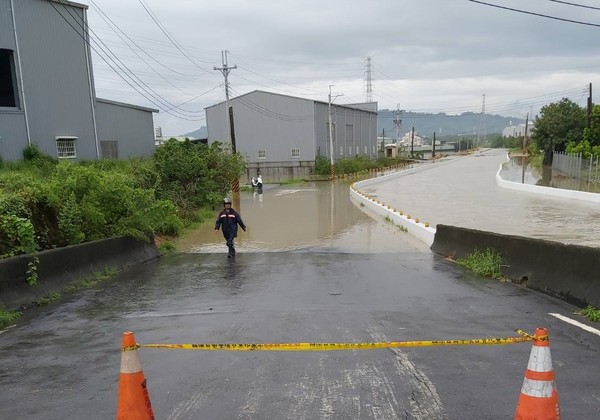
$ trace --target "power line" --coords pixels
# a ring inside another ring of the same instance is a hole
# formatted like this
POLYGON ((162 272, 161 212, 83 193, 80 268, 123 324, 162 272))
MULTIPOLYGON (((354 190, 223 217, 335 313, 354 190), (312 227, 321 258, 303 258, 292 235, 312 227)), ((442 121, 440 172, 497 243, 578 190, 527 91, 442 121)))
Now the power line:
POLYGON ((100 7, 95 4, 94 0, 89 0, 93 7, 99 12, 101 17, 108 25, 113 31, 139 58, 151 68, 153 67, 146 63, 144 59, 140 57, 130 45, 124 40, 114 28, 115 28, 120 32, 134 45, 142 52, 151 59, 159 65, 172 72, 184 76, 191 77, 197 75, 188 75, 179 72, 169 67, 162 63, 149 53, 137 43, 120 28, 100 7))
POLYGON ((576 3, 569 2, 556 0, 547 0, 549 1, 557 3, 559 3, 572 6, 584 8, 596 10, 600 10, 600 7, 589 6, 576 3))
MULTIPOLYGON (((90 0, 92 6, 96 8, 100 13, 100 15, 103 19, 113 30, 125 45, 145 64, 158 76, 168 84, 172 87, 185 94, 189 93, 181 89, 175 85, 169 80, 160 73, 152 66, 124 39, 119 32, 120 32, 126 37, 143 52, 151 58, 156 62, 160 64, 156 59, 147 53, 127 36, 127 34, 117 25, 95 4, 94 0, 90 0)), ((173 107, 187 112, 193 113, 196 111, 188 111, 178 106, 173 107)))
MULTIPOLYGON (((107 59, 108 57, 121 71, 126 70, 133 74, 130 69, 122 63, 106 45, 97 44, 98 46, 106 56, 106 58, 92 45, 86 37, 81 34, 78 30, 56 7, 53 0, 48 0, 48 2, 57 13, 94 52, 96 52, 115 73, 137 92, 160 109, 165 108, 164 104, 161 104, 160 101, 167 102, 154 92, 154 96, 132 77, 127 75, 136 85, 147 93, 150 97, 147 96, 130 83, 107 59), (112 57, 106 52, 105 47, 114 57, 112 57)), ((73 15, 69 9, 70 5, 59 0, 59 2, 77 25, 91 38, 87 24, 80 23, 78 17, 73 15)), ((164 110, 163 111, 178 118, 190 121, 198 121, 190 116, 179 115, 174 113, 169 109, 164 110)), ((140 82, 143 83, 140 78, 140 82)))
MULTIPOLYGON (((139 2, 147 13, 171 43, 195 66, 201 70, 209 74, 213 74, 211 72, 199 66, 183 48, 179 42, 172 36, 151 10, 144 0, 138 0, 139 2)), ((198 59, 195 57, 199 61, 204 61, 198 59)))
POLYGON ((475 0, 467 0, 467 1, 484 5, 497 8, 516 12, 541 17, 572 23, 596 27, 600 27, 600 24, 585 22, 563 18, 548 15, 516 9, 498 5, 481 1, 475 0))

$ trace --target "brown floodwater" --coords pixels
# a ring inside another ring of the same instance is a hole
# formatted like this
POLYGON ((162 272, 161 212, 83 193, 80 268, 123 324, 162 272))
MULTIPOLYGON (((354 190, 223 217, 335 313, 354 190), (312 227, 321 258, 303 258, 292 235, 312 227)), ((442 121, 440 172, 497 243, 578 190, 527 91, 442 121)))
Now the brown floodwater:
MULTIPOLYGON (((238 197, 233 196, 234 207, 240 214, 247 227, 247 232, 239 231, 236 241, 236 250, 241 253, 252 252, 310 251, 354 253, 411 252, 427 252, 429 247, 380 217, 367 214, 359 204, 354 204, 349 194, 350 181, 345 181, 331 182, 312 182, 295 185, 265 185, 261 195, 257 192, 241 192, 238 197)), ((221 232, 214 233, 214 221, 205 224, 196 230, 187 234, 176 242, 177 249, 184 252, 207 253, 225 253, 227 249, 221 232)))
POLYGON ((363 189, 367 193, 394 207, 430 223, 433 227, 442 224, 548 240, 600 248, 600 206, 594 202, 531 193, 502 188, 497 185, 495 177, 497 170, 506 160, 506 150, 492 149, 486 151, 433 164, 427 170, 401 177, 389 179, 363 189))

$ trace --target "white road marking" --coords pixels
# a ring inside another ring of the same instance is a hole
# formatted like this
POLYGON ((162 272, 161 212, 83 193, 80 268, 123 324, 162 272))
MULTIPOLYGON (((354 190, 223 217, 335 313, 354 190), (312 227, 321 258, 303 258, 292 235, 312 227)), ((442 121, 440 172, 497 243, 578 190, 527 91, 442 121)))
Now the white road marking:
POLYGON ((573 325, 581 328, 593 334, 600 336, 600 330, 594 328, 567 317, 560 314, 554 313, 549 313, 549 315, 553 316, 565 322, 569 323, 573 325))

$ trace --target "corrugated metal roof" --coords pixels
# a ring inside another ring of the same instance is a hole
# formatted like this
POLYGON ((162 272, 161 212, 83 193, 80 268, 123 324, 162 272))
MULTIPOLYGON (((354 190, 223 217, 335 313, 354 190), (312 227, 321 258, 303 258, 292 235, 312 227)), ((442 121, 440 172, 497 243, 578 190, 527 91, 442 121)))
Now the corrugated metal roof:
POLYGON ((105 99, 97 98, 96 97, 96 101, 99 102, 120 106, 150 112, 158 113, 160 111, 157 109, 149 108, 136 105, 119 102, 105 99))
POLYGON ((75 2, 68 0, 49 0, 55 3, 59 3, 63 5, 67 5, 69 6, 81 8, 86 10, 90 7, 87 5, 75 2))
MULTIPOLYGON (((317 100, 309 99, 276 93, 260 90, 255 90, 233 98, 229 100, 233 100, 256 93, 263 93, 282 97, 286 97, 301 100, 328 105, 328 102, 317 100)), ((368 110, 364 108, 364 104, 351 104, 343 105, 335 104, 335 107, 340 108, 344 108, 363 111, 372 113, 377 114, 377 111, 368 110)), ((225 103, 225 100, 205 108, 205 110, 219 105, 225 103)))

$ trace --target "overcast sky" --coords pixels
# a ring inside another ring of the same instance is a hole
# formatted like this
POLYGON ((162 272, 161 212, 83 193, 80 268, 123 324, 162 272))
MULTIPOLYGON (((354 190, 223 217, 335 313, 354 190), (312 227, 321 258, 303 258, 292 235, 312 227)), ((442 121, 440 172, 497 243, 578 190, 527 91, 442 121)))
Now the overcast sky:
MULTIPOLYGON (((225 99, 223 75, 212 67, 221 67, 221 50, 229 50, 229 66, 238 65, 230 74, 231 97, 257 89, 327 101, 330 84, 340 104, 366 101, 366 57, 372 57, 373 98, 380 108, 453 113, 482 111, 482 96, 486 94, 486 112, 523 118, 527 112, 537 113, 542 105, 567 97, 585 106, 589 82, 600 88, 600 11, 549 0, 488 0, 491 4, 598 25, 594 26, 571 23, 492 7, 464 0, 235 0, 224 1, 206 0, 77 0, 89 6, 88 17, 93 45, 93 62, 98 97, 161 109, 155 116, 155 127, 162 127, 163 135, 180 135, 206 125, 204 108, 225 99)), ((599 8, 600 2, 595 0, 574 0, 567 2, 599 8)))

